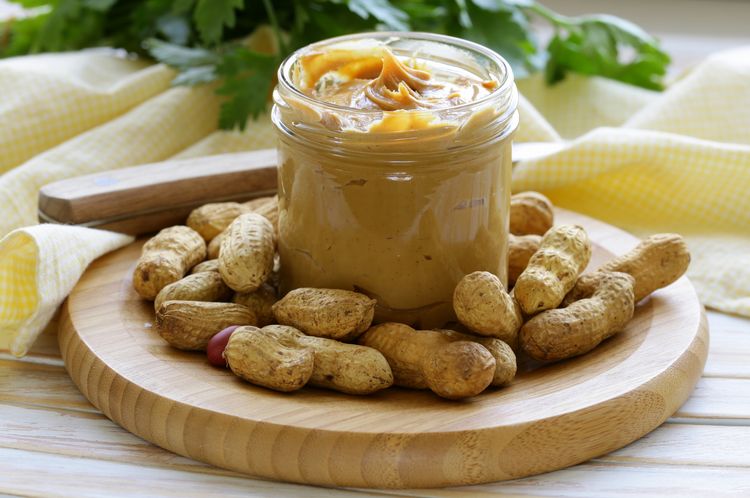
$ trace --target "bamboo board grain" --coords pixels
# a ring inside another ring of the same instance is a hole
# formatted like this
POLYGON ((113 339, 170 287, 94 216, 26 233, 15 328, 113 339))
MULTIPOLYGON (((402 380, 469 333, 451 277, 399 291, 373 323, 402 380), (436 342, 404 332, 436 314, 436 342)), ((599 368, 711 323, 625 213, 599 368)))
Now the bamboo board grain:
MULTIPOLYGON (((706 361, 708 333, 704 312, 689 281, 685 277, 640 304, 628 328, 586 356, 519 373, 512 386, 460 402, 444 401, 427 392, 393 389, 365 398, 309 388, 286 395, 245 384, 229 372, 209 367, 202 355, 173 350, 152 331, 153 308, 131 290, 131 274, 141 246, 138 242, 94 262, 69 297, 61 317, 60 348, 68 372, 83 394, 111 419, 136 435, 181 455, 229 469, 278 480, 319 485, 398 488, 432 487, 501 481, 563 468, 623 447, 659 426, 682 405, 694 388, 706 361)), ((637 240, 618 229, 581 215, 559 210, 557 222, 584 224, 595 244, 591 267, 633 247, 637 240)))

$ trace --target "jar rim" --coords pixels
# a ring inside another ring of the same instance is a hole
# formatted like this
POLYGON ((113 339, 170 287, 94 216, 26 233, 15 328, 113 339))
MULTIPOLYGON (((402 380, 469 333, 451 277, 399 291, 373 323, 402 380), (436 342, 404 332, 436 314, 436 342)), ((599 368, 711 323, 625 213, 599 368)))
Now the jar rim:
POLYGON ((450 107, 450 111, 459 111, 480 106, 511 91, 514 84, 514 76, 510 64, 498 53, 480 44, 452 36, 425 32, 411 31, 380 31, 353 34, 330 38, 310 44, 296 50, 285 58, 280 65, 277 72, 278 83, 300 100, 318 107, 334 111, 365 115, 373 115, 384 112, 379 109, 360 109, 328 102, 311 97, 299 89, 290 79, 291 67, 300 57, 312 49, 342 42, 365 39, 387 40, 395 38, 414 40, 422 40, 446 44, 478 54, 489 60, 502 70, 503 78, 495 89, 480 99, 450 107))

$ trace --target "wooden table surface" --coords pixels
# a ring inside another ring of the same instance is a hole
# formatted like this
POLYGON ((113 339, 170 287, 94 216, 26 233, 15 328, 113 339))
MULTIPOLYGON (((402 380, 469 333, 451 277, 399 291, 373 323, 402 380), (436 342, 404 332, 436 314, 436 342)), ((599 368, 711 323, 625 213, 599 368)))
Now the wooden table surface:
POLYGON ((716 498, 750 496, 750 320, 709 311, 710 349, 704 374, 691 398, 669 421, 644 438, 616 452, 568 469, 518 480, 470 487, 435 490, 334 490, 253 479, 177 456, 141 440, 107 419, 81 395, 65 372, 53 327, 49 327, 28 356, 19 360, 0 350, 0 494, 34 496, 106 497, 113 496, 290 496, 509 496, 624 497, 663 496, 716 498))

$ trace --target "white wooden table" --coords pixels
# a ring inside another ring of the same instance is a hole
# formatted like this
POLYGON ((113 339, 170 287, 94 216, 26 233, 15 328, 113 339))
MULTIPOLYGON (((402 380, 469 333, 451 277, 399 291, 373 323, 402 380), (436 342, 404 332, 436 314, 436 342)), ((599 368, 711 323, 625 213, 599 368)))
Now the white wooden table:
POLYGON ((750 497, 750 320, 709 311, 710 349, 704 374, 691 398, 669 421, 644 438, 616 452, 568 469, 513 481, 461 488, 399 491, 334 490, 252 479, 171 454, 125 431, 105 417, 80 394, 65 371, 53 330, 45 333, 27 357, 15 360, 7 351, 0 351, 0 494, 32 496, 102 497, 107 496, 284 496, 444 496, 448 497, 491 496, 641 497, 645 496, 704 497, 750 497))

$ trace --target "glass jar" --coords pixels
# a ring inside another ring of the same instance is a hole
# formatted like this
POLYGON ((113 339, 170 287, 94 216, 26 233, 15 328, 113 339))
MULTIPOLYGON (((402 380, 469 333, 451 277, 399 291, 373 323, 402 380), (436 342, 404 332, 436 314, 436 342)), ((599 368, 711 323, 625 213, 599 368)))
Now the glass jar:
POLYGON ((362 292, 377 300, 376 322, 395 321, 432 329, 455 319, 451 298, 457 282, 466 274, 478 270, 490 271, 507 282, 508 217, 511 179, 511 137, 517 126, 517 93, 509 65, 499 55, 477 44, 450 37, 421 33, 368 33, 322 41, 295 52, 280 66, 272 116, 278 134, 279 242, 282 293, 298 287, 340 288, 362 292), (438 109, 414 109, 391 111, 352 108, 316 99, 302 91, 306 77, 301 58, 310 53, 323 53, 331 47, 349 46, 359 50, 364 43, 387 47, 397 57, 429 65, 437 71, 459 72, 497 83, 487 95, 469 103, 438 109))

